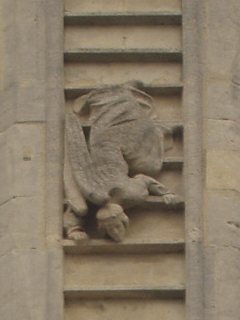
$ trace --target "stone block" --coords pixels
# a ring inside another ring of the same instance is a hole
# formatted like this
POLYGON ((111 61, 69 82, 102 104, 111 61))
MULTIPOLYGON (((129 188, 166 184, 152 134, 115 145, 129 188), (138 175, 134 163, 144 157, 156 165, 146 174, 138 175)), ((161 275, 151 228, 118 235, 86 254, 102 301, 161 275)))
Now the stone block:
POLYGON ((239 27, 237 22, 239 21, 239 4, 238 0, 231 0, 227 2, 224 0, 219 0, 217 11, 216 8, 216 2, 213 0, 209 0, 207 6, 207 26, 208 36, 206 45, 207 59, 207 66, 208 76, 212 79, 225 79, 231 79, 232 73, 233 62, 236 54, 238 50, 239 42, 235 40, 239 38, 239 27))
POLYGON ((71 13, 75 13, 75 14, 79 13, 90 12, 148 12, 150 7, 152 11, 168 11, 173 12, 177 11, 177 12, 181 11, 181 0, 151 0, 147 1, 141 0, 130 0, 124 1, 118 0, 114 1, 108 0, 100 0, 96 1, 94 0, 84 0, 80 2, 77 0, 65 0, 65 11, 71 13))
POLYGON ((34 84, 32 80, 32 83, 28 83, 27 85, 22 83, 17 89, 18 102, 17 111, 17 115, 16 120, 19 122, 45 122, 45 112, 46 114, 45 106, 44 87, 40 87, 42 85, 34 84))
POLYGON ((216 255, 215 266, 215 286, 216 302, 217 300, 216 309, 217 317, 219 320, 223 320, 227 319, 232 320, 238 320, 240 312, 240 305, 236 303, 236 297, 240 297, 240 285, 239 287, 240 271, 239 266, 240 262, 239 249, 233 248, 223 248, 219 249, 216 255))
POLYGON ((44 237, 45 237, 44 208, 43 199, 40 197, 19 197, 11 200, 5 204, 0 207, 0 255, 5 254, 8 252, 19 252, 25 250, 37 250, 43 248, 45 241, 44 237))
POLYGON ((47 277, 47 256, 45 252, 28 252, 22 253, 13 252, 0 257, 0 262, 1 266, 0 271, 0 280, 1 284, 0 289, 0 300, 5 302, 1 304, 0 313, 0 319, 16 319, 33 320, 31 319, 42 320, 47 319, 46 308, 47 277))
POLYGON ((225 150, 227 154, 229 150, 233 151, 240 152, 240 124, 234 121, 230 120, 206 120, 205 125, 205 127, 207 131, 206 144, 206 148, 209 150, 225 150))
POLYGON ((209 320, 215 319, 222 320, 228 319, 229 320, 239 320, 240 306, 237 302, 237 298, 240 294, 240 288, 239 284, 240 272, 239 265, 240 261, 238 248, 226 247, 210 247, 205 250, 205 315, 204 319, 209 320))
POLYGON ((13 126, 10 141, 11 158, 11 162, 13 167, 13 177, 14 185, 13 190, 14 196, 39 196, 43 194, 44 190, 44 163, 45 159, 44 148, 44 125, 40 124, 21 124, 13 126))
POLYGON ((0 111, 0 133, 5 131, 6 130, 12 125, 13 125, 16 119, 16 107, 15 100, 16 102, 15 92, 16 92, 15 88, 11 86, 12 87, 4 88, 0 91, 0 102, 1 106, 0 111))
POLYGON ((16 14, 17 8, 15 0, 8 0, 10 1, 5 1, 1 3, 1 9, 2 17, 1 22, 4 29, 2 42, 3 41, 2 53, 4 58, 2 62, 3 80, 2 86, 3 85, 2 89, 7 90, 11 88, 12 94, 10 97, 13 106, 15 107, 17 106, 13 104, 16 102, 16 88, 17 78, 16 80, 17 71, 16 64, 19 63, 17 52, 18 48, 16 40, 17 27, 16 18, 16 14))
POLYGON ((45 6, 39 4, 38 0, 31 1, 28 0, 17 4, 16 19, 15 23, 17 27, 16 33, 17 47, 17 53, 18 57, 16 66, 17 74, 17 98, 18 102, 17 107, 17 121, 44 121, 45 117, 45 100, 44 96, 45 92, 45 73, 44 48, 45 44, 44 31, 44 20, 42 14, 41 14, 45 6))
POLYGON ((15 125, 11 127, 5 132, 0 135, 1 158, 0 167, 1 176, 0 197, 0 205, 14 196, 33 196, 40 195, 44 192, 43 188, 44 170, 43 166, 44 164, 44 126, 33 124, 29 125, 23 124, 25 125, 15 125))
POLYGON ((19 252, 15 251, 7 254, 0 257, 0 280, 1 284, 0 289, 0 300, 5 302, 1 304, 0 313, 0 318, 5 320, 10 319, 14 320, 17 319, 31 320, 62 319, 63 305, 61 290, 61 254, 58 252, 50 252, 46 251, 33 251, 19 252))
POLYGON ((206 188, 211 189, 223 189, 225 190, 230 189, 235 190, 239 192, 240 190, 240 170, 239 172, 240 154, 234 151, 216 150, 206 151, 206 188))
POLYGON ((236 247, 240 248, 240 217, 239 213, 240 201, 240 197, 238 192, 231 190, 215 190, 206 192, 205 197, 205 234, 204 238, 206 244, 210 245, 219 246, 229 246, 236 247))
POLYGON ((12 188, 13 190, 12 181, 12 173, 11 156, 9 148, 9 139, 10 129, 5 132, 0 134, 0 148, 1 152, 0 169, 0 175, 1 179, 0 188, 0 205, 1 205, 10 199, 13 195, 12 188))
POLYGON ((239 105, 240 89, 239 87, 230 83, 230 81, 216 82, 211 81, 207 82, 206 95, 206 101, 207 107, 205 113, 206 118, 210 119, 214 119, 225 120, 223 119, 232 120, 238 122, 240 118, 240 110, 239 105))
POLYGON ((44 5, 39 5, 39 1, 35 0, 27 0, 20 3, 13 0, 2 3, 2 17, 1 24, 4 31, 1 38, 2 42, 2 68, 2 80, 0 83, 2 112, 4 117, 0 116, 3 124, 0 124, 0 130, 4 130, 1 127, 12 124, 14 120, 19 121, 44 121, 45 117, 45 100, 44 96, 45 92, 45 53, 44 48, 45 44, 44 23, 42 12, 44 9, 44 5))

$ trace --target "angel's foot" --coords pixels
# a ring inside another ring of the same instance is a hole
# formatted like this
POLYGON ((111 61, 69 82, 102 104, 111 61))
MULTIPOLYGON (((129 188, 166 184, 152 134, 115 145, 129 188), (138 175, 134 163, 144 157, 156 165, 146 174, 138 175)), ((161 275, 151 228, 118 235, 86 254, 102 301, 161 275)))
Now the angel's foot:
POLYGON ((121 242, 124 238, 126 229, 129 223, 129 219, 123 211, 122 207, 116 204, 107 204, 106 206, 102 208, 98 211, 97 216, 99 227, 100 232, 104 235, 107 235, 117 242, 121 242))
POLYGON ((164 195, 167 193, 169 193, 168 189, 162 184, 153 178, 149 176, 143 174, 139 174, 134 177, 134 178, 139 179, 141 179, 144 183, 148 191, 149 195, 163 196, 164 195))
POLYGON ((173 193, 168 190, 165 186, 153 178, 151 177, 141 175, 147 185, 148 191, 150 195, 163 196, 164 201, 166 205, 174 205, 179 201, 179 197, 173 193))
POLYGON ((73 240, 79 242, 85 241, 88 240, 88 235, 82 230, 78 227, 72 227, 67 230, 67 238, 71 240, 73 240))
POLYGON ((152 178, 149 178, 148 189, 150 195, 162 196, 169 192, 167 188, 162 184, 156 180, 152 178))
POLYGON ((169 194, 166 194, 163 196, 165 204, 168 205, 174 205, 178 202, 179 198, 178 196, 172 193, 167 193, 169 194))

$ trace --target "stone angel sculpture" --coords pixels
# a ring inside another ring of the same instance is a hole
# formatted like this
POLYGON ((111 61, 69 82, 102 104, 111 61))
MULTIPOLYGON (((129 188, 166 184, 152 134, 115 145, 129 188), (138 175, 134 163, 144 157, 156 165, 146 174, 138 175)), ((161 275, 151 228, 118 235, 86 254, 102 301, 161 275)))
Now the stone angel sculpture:
POLYGON ((75 100, 73 110, 68 110, 66 115, 65 138, 64 180, 67 209, 64 215, 64 228, 66 237, 77 241, 86 239, 87 235, 83 227, 82 220, 88 213, 87 201, 100 207, 96 215, 101 232, 116 241, 121 241, 124 237, 129 220, 123 209, 137 205, 146 200, 149 195, 162 196, 167 204, 176 196, 154 178, 162 170, 164 148, 163 144, 164 128, 159 125, 154 110, 151 97, 139 89, 133 84, 124 84, 100 87, 86 95, 75 100), (84 128, 88 124, 88 133, 84 128))

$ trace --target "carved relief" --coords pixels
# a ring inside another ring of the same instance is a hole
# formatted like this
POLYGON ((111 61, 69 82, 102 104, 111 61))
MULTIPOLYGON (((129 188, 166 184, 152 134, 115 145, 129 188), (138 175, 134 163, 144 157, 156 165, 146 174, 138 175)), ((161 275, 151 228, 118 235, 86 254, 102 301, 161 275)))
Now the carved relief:
POLYGON ((68 110, 66 115, 65 138, 65 153, 64 170, 65 200, 66 210, 64 214, 64 228, 66 237, 75 240, 83 240, 87 238, 83 224, 84 218, 88 213, 88 202, 99 207, 96 215, 100 232, 116 241, 121 241, 124 237, 129 220, 123 210, 145 201, 148 195, 162 196, 166 203, 173 201, 175 196, 161 183, 154 179, 159 173, 162 168, 164 149, 164 134, 167 129, 160 125, 155 114, 151 97, 137 88, 134 84, 118 85, 101 87, 75 100, 73 110, 68 110))

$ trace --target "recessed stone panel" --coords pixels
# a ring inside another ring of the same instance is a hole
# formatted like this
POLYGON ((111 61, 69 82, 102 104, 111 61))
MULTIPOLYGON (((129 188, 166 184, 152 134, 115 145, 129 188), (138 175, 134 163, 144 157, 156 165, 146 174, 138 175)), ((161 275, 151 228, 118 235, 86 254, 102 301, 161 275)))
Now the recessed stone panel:
POLYGON ((76 51, 83 48, 106 49, 119 49, 123 50, 128 49, 148 49, 179 50, 181 49, 181 26, 105 26, 87 26, 81 27, 77 26, 65 27, 65 51, 76 51))
POLYGON ((158 178, 158 180, 170 190, 176 194, 180 196, 184 196, 183 183, 182 179, 183 181, 182 172, 180 171, 174 170, 165 170, 161 172, 158 178))
POLYGON ((137 12, 160 11, 165 11, 174 12, 176 11, 181 12, 181 0, 152 0, 148 1, 140 0, 126 0, 128 1, 120 0, 113 1, 111 0, 85 0, 81 1, 77 0, 65 0, 65 11, 70 13, 74 13, 95 12, 137 12))
POLYGON ((99 320, 106 319, 127 320, 131 319, 136 320, 158 320, 162 319, 167 320, 185 320, 185 309, 184 302, 176 300, 171 301, 167 300, 162 301, 156 300, 100 300, 96 301, 82 300, 81 301, 67 302, 65 312, 65 320, 72 320, 76 319, 87 320, 99 320))
POLYGON ((158 254, 144 255, 138 254, 124 255, 112 254, 90 255, 81 255, 65 256, 65 286, 71 286, 77 285, 80 286, 114 286, 118 285, 125 286, 176 286, 184 284, 184 256, 181 254, 158 254))
POLYGON ((181 63, 153 63, 149 62, 149 63, 88 63, 65 63, 65 84, 67 87, 71 86, 75 87, 84 86, 93 86, 107 84, 118 84, 132 80, 140 80, 147 84, 157 85, 160 84, 178 84, 181 80, 182 77, 181 72, 181 63))
POLYGON ((154 101, 155 109, 159 119, 164 121, 173 120, 180 120, 182 116, 181 100, 181 96, 154 96, 154 101))
POLYGON ((180 240, 184 239, 184 216, 181 212, 167 211, 161 211, 156 209, 152 209, 146 210, 140 208, 136 208, 131 210, 128 214, 130 220, 130 224, 127 230, 126 234, 126 238, 132 239, 145 240, 172 241, 170 240, 180 240))

